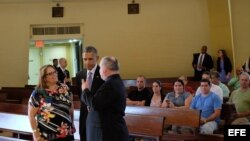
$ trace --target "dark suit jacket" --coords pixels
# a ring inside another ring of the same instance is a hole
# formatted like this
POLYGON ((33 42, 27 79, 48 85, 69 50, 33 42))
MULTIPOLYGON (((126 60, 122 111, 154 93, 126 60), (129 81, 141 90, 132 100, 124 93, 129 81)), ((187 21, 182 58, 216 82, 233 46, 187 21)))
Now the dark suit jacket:
POLYGON ((100 68, 101 67, 97 66, 93 78, 93 80, 91 88, 91 93, 94 94, 89 97, 86 97, 84 93, 82 93, 81 86, 81 81, 82 79, 86 80, 87 74, 87 70, 85 69, 77 73, 76 77, 78 89, 78 93, 81 100, 80 123, 80 135, 85 133, 85 125, 87 129, 87 140, 93 140, 98 141, 100 137, 96 137, 94 132, 101 132, 101 121, 100 123, 99 113, 92 108, 92 100, 94 96, 94 95, 99 88, 104 82, 101 78, 99 72, 100 68), (86 106, 90 107, 90 111, 88 113, 86 106), (95 129, 100 130, 100 131, 96 131, 95 129), (99 129, 95 128, 98 127, 99 127, 99 129))
MULTIPOLYGON (((245 72, 246 70, 247 67, 246 66, 247 64, 246 63, 246 61, 242 67, 245 72)), ((250 63, 247 65, 249 65, 248 68, 250 68, 250 63)), ((250 58, 249 56, 249 60, 250 62, 250 58)), ((250 72, 248 72, 249 73, 250 75, 250 72)))
MULTIPOLYGON (((70 74, 69 74, 69 71, 67 69, 65 69, 65 74, 60 67, 57 67, 57 73, 58 73, 58 80, 60 83, 64 83, 64 80, 65 78, 70 78, 70 74), (66 74, 66 75, 65 75, 66 74)), ((66 83, 68 86, 70 86, 70 83, 66 83)))
MULTIPOLYGON (((121 79, 119 74, 115 74, 113 75, 108 77, 106 81, 100 88, 96 93, 92 101, 92 102, 94 109, 98 111, 100 115, 103 131, 103 141, 128 141, 128 132, 127 127, 125 121, 123 117, 125 115, 126 99, 126 93, 124 85, 122 80, 121 79)), ((91 96, 91 91, 90 93, 88 89, 83 90, 88 95, 86 96, 91 96)))
MULTIPOLYGON (((232 72, 232 66, 231 62, 229 58, 224 58, 224 69, 227 76, 228 72, 232 72)), ((217 61, 217 71, 220 72, 221 72, 220 64, 220 60, 222 59, 218 58, 217 61)))
MULTIPOLYGON (((91 88, 91 92, 93 93, 97 93, 96 92, 98 89, 104 82, 101 78, 100 74, 99 73, 100 68, 101 67, 97 66, 94 76, 91 88)), ((77 73, 76 76, 77 85, 79 98, 81 99, 82 90, 81 89, 81 85, 82 85, 81 81, 82 79, 86 80, 87 76, 87 69, 83 69, 83 70, 77 73)))
MULTIPOLYGON (((207 69, 202 70, 205 71, 210 71, 210 69, 212 69, 214 67, 212 57, 208 54, 206 53, 204 57, 204 59, 202 65, 202 66, 206 68, 207 69)), ((193 62, 192 63, 193 67, 198 64, 198 61, 200 53, 197 53, 193 54, 193 62)), ((196 69, 195 67, 194 69, 196 69)))

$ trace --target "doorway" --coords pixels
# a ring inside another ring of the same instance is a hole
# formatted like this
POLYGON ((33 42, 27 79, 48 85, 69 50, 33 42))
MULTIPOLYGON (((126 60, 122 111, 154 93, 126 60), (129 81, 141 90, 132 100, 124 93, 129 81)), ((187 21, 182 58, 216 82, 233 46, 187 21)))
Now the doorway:
POLYGON ((63 40, 46 40, 42 41, 42 47, 41 45, 37 46, 36 41, 30 41, 29 50, 29 76, 28 85, 37 85, 39 80, 39 70, 41 66, 49 64, 52 64, 52 60, 56 58, 58 59, 62 58, 66 58, 68 63, 67 69, 70 73, 70 77, 75 77, 75 75, 82 67, 82 61, 81 57, 82 47, 82 39, 65 39, 63 40))

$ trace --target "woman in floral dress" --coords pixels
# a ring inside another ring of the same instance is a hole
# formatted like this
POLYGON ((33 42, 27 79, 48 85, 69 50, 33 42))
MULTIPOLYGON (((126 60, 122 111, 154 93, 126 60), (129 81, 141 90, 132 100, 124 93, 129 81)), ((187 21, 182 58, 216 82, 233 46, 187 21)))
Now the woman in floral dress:
POLYGON ((55 69, 52 65, 44 65, 40 70, 39 83, 35 89, 32 93, 30 97, 28 106, 29 106, 28 110, 28 114, 32 130, 33 130, 33 139, 36 141, 70 141, 74 140, 73 134, 75 130, 73 122, 73 103, 72 94, 68 89, 67 85, 61 84, 58 83, 57 73, 55 69))

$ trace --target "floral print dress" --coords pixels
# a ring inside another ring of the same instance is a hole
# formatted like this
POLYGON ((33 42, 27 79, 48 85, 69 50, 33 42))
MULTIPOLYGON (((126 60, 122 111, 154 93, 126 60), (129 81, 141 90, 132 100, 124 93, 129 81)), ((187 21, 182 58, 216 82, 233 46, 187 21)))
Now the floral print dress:
POLYGON ((37 128, 38 128, 41 135, 44 139, 51 141, 51 140, 62 139, 69 138, 67 139, 73 140, 72 121, 73 121, 70 115, 70 111, 72 102, 71 95, 72 95, 67 89, 67 87, 63 86, 59 86, 57 90, 53 91, 46 89, 36 88, 32 93, 29 102, 33 107, 39 108, 36 116, 37 124, 38 122, 37 128))

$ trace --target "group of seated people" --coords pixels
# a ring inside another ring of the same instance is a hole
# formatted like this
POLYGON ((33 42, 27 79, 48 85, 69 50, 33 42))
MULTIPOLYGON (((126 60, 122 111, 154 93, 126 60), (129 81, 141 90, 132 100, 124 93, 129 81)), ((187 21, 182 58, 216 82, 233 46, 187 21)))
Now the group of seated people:
POLYGON ((138 76, 136 81, 137 89, 132 91, 128 93, 127 98, 127 105, 142 106, 148 106, 166 108, 187 108, 199 110, 201 111, 200 128, 200 133, 209 134, 213 134, 216 129, 217 131, 220 121, 220 117, 223 101, 223 97, 230 97, 228 102, 236 104, 235 105, 237 113, 233 116, 231 124, 250 124, 250 91, 249 87, 250 81, 250 77, 248 73, 244 72, 238 74, 238 82, 239 86, 234 89, 231 93, 226 84, 220 83, 220 76, 218 72, 214 71, 210 72, 204 72, 202 75, 202 79, 199 86, 195 93, 191 87, 187 88, 187 80, 183 75, 173 82, 173 91, 166 94, 163 93, 162 87, 162 83, 157 80, 152 83, 152 91, 151 91, 145 87, 146 80, 144 76, 140 75, 138 76))

